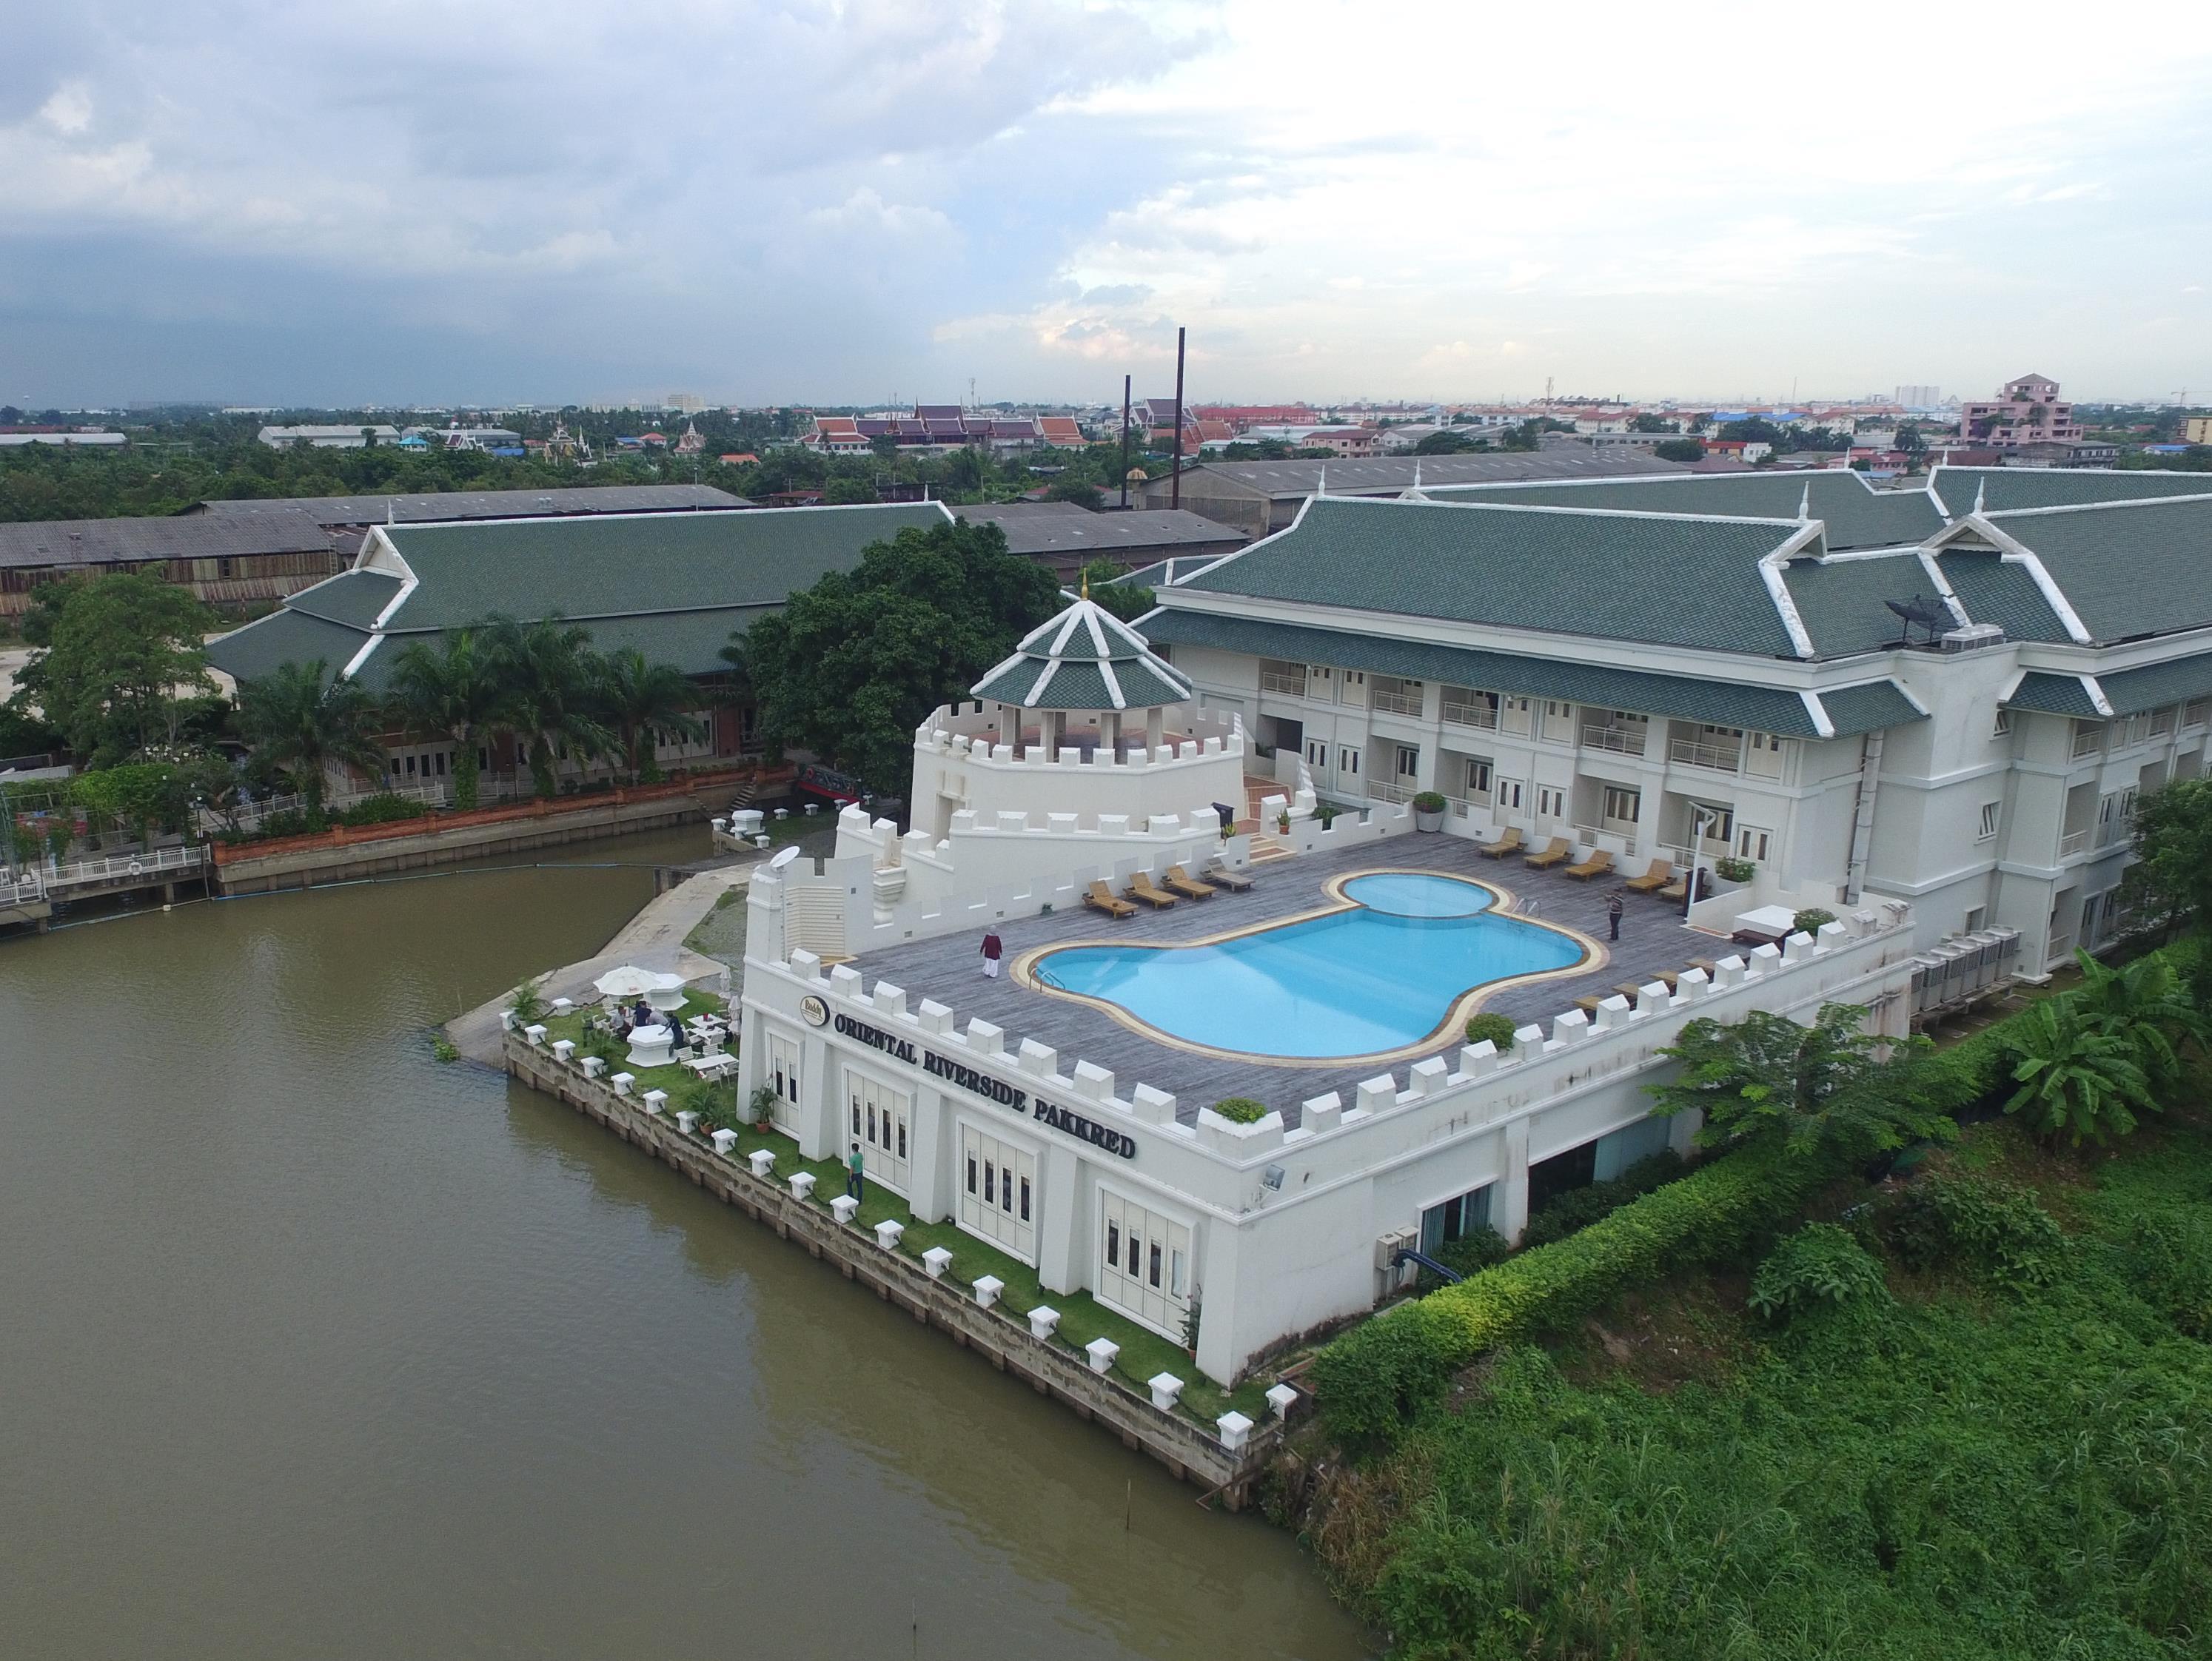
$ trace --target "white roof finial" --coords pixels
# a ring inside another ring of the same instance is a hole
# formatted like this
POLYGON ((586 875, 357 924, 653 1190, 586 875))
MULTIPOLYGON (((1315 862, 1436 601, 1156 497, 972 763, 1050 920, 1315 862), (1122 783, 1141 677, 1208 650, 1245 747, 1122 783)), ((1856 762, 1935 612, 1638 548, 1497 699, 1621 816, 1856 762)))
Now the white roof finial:
POLYGON ((1810 510, 1809 480, 1808 480, 1802 488, 1797 518, 1800 523, 1809 523, 1812 518, 1810 510))
POLYGON ((1986 475, 1978 479, 1977 494, 1972 512, 1978 515, 1983 512, 1984 508, 1986 485, 1986 475))
POLYGON ((1326 497, 1326 462, 1321 465, 1316 495, 1326 497))
POLYGON ((1421 487, 1421 458, 1417 456, 1413 487, 1415 491, 1419 491, 1421 487))

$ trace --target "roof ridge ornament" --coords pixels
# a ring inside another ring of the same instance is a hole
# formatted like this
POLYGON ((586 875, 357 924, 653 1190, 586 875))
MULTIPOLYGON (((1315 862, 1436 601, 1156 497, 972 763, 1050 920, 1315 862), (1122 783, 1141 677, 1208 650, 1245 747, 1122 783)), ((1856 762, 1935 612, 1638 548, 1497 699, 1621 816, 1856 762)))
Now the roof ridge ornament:
POLYGON ((1324 462, 1320 468, 1316 493, 1317 496, 1325 497, 1327 494, 1326 472, 1326 463, 1324 462))
POLYGON ((1986 475, 1978 478, 1977 494, 1972 512, 1978 516, 1984 512, 1986 485, 1986 475))
POLYGON ((1810 506, 1809 479, 1803 484, 1797 515, 1798 522, 1802 524, 1810 523, 1812 518, 1810 506))

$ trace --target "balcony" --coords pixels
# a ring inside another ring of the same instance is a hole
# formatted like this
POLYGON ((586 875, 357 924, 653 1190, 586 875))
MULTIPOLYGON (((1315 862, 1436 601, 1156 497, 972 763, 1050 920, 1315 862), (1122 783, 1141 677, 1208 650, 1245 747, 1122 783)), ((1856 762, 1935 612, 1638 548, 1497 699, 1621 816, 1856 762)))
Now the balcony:
POLYGON ((1741 740, 1679 739, 1670 741, 1668 753, 1669 761, 1734 773, 1741 771, 1741 740))
POLYGON ((1445 724, 1480 730, 1495 730, 1498 724, 1497 705, 1492 700, 1476 699, 1462 700, 1446 695, 1442 703, 1442 719, 1445 724))
POLYGON ((1376 686, 1370 690, 1369 705, 1372 711, 1419 718, 1423 711, 1423 698, 1420 693, 1396 691, 1376 686))
POLYGON ((1307 676, 1301 668, 1297 670, 1263 670, 1260 676, 1260 688, 1262 692, 1302 697, 1307 694, 1307 676))
POLYGON ((1583 746, 1622 755, 1640 757, 1645 754, 1648 728, 1643 724, 1585 724, 1581 729, 1580 742, 1583 746))
POLYGON ((1372 800, 1395 804, 1407 803, 1417 791, 1417 786, 1412 785, 1376 781, 1370 781, 1365 788, 1365 793, 1372 800))
POLYGON ((2058 857, 2062 859, 2084 852, 2088 847, 2092 832, 2086 827, 2081 829, 2066 832, 2061 837, 2058 846, 2058 857))

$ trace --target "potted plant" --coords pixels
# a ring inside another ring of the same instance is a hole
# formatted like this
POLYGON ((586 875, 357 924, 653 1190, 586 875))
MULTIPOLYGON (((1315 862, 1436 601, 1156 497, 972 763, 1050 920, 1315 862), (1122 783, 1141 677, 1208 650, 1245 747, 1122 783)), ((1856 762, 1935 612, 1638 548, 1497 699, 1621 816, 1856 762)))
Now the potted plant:
POLYGON ((1482 1012, 1471 1016, 1464 1025, 1465 1040, 1471 1045, 1487 1040, 1492 1042, 1498 1054, 1504 1055, 1512 1051, 1516 1040, 1516 1025, 1510 1018, 1495 1012, 1482 1012))
POLYGON ((1713 861, 1711 868, 1717 882, 1733 888, 1739 888, 1750 883, 1755 878, 1757 865, 1752 859, 1737 857, 1723 857, 1713 861))
POLYGON ((756 1088, 749 1099, 749 1106, 757 1126, 765 1128, 772 1124, 775 1106, 777 1098, 775 1091, 771 1085, 763 1084, 756 1088))
POLYGON ((1201 1306, 1200 1288, 1194 1286, 1182 1325, 1182 1343, 1187 1352, 1194 1361, 1196 1357, 1200 1325, 1201 1306))
POLYGON ((1441 830, 1447 800, 1441 793, 1434 791, 1424 791, 1414 795, 1412 803, 1417 831, 1432 833, 1441 830))
POLYGON ((1277 828, 1279 834, 1287 835, 1290 831, 1291 821, 1290 813, 1287 807, 1279 811, 1277 818, 1277 828))
POLYGON ((1793 919, 1792 931, 1816 935, 1820 928, 1837 920, 1833 912, 1820 907, 1809 907, 1797 911, 1793 919))

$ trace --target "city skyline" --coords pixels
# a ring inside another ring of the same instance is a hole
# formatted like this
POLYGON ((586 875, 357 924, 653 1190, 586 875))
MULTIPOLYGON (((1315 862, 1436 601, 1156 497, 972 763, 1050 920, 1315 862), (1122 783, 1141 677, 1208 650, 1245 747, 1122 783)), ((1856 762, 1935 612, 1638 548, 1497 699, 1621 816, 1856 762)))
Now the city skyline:
POLYGON ((1972 398, 2034 369, 2080 400, 2164 400, 2212 381, 2212 221, 2197 158, 2212 133, 2212 22, 2178 16, 2151 53, 2117 32, 1990 31, 1969 18, 1917 20, 1910 42, 1780 16, 1750 35, 1651 19, 1395 12, 1386 24, 1343 6, 889 7, 703 6, 650 33, 580 6, 540 8, 527 33, 487 12, 444 19, 434 36, 391 27, 391 12, 176 7, 151 18, 95 4, 21 21, 0 90, 0 401, 45 407, 173 399, 301 407, 620 401, 684 386, 720 403, 980 400, 1106 402, 1131 373, 1140 397, 1168 390, 1176 324, 1190 328, 1193 399, 1533 398, 1545 387, 1701 401, 1846 397, 1913 380, 1972 398))

